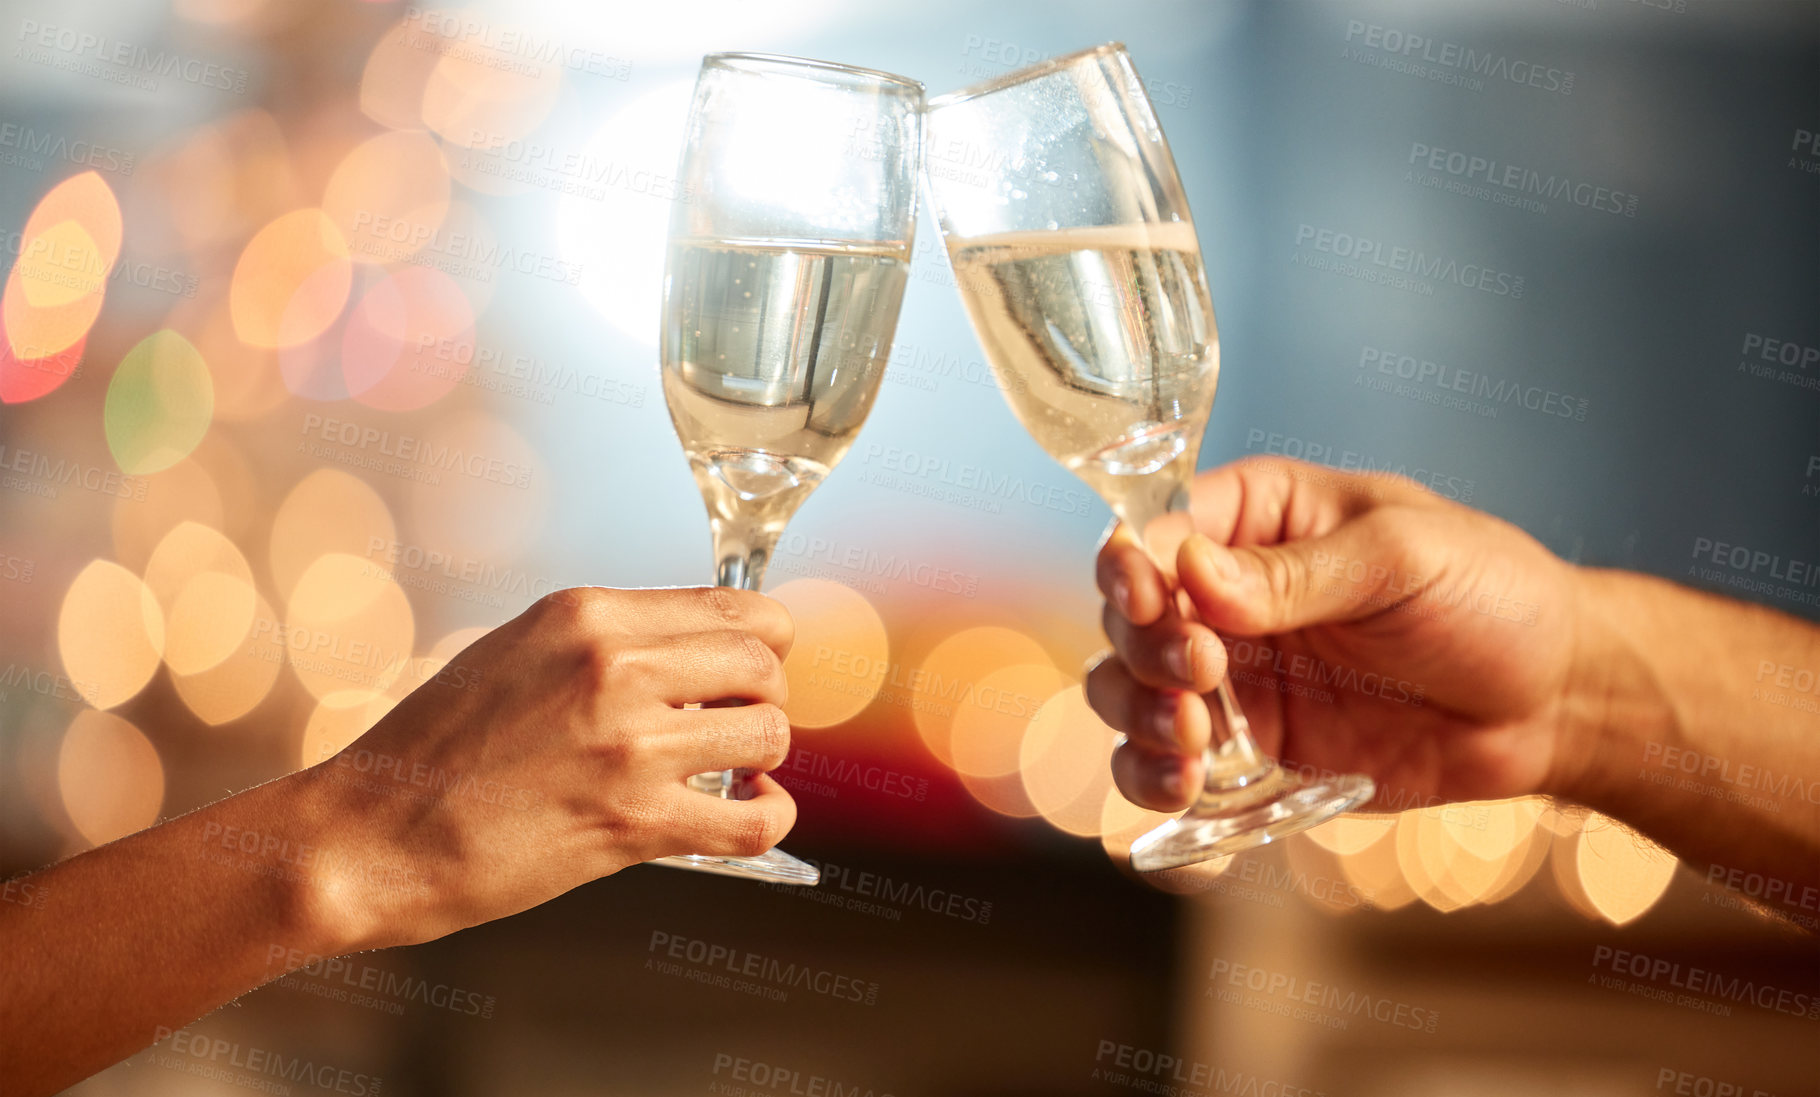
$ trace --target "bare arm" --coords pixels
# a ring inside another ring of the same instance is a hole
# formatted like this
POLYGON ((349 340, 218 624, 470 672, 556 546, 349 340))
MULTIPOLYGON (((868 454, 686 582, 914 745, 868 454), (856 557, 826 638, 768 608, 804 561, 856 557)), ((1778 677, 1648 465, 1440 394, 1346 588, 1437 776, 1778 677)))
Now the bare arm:
POLYGON ((1672 848, 1708 877, 1723 882, 1730 873, 1760 873, 1782 882, 1784 895, 1820 884, 1820 693, 1815 693, 1820 666, 1820 628, 1773 610, 1683 588, 1663 580, 1615 571, 1581 570, 1582 640, 1573 690, 1582 730, 1569 731, 1572 754, 1549 790, 1628 822, 1672 848))
POLYGON ((781 605, 753 593, 715 590, 613 591, 590 588, 554 594, 457 656, 455 664, 477 674, 426 683, 338 757, 53 866, 12 885, 29 903, 0 903, 0 1057, 11 1094, 50 1094, 158 1040, 232 998, 323 956, 420 942, 522 910, 632 864, 677 852, 756 854, 772 846, 794 823, 794 803, 780 786, 760 775, 749 800, 719 800, 686 789, 687 775, 738 766, 767 771, 783 761, 789 741, 781 660, 791 642, 791 623, 781 605), (732 698, 752 704, 687 710, 685 704, 732 698))

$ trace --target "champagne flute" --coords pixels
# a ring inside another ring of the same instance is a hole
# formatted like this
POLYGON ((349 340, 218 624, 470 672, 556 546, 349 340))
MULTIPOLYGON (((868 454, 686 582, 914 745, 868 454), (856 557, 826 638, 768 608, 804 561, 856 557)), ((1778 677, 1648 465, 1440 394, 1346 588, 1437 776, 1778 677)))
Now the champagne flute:
MULTIPOLYGON (((891 74, 801 58, 727 52, 705 57, 698 77, 678 176, 683 186, 670 223, 661 338, 662 382, 667 406, 710 516, 717 585, 757 590, 786 522, 848 450, 874 403, 889 355, 908 273, 921 145, 922 84, 891 74)), ((758 857, 678 856, 658 864, 810 886, 820 878, 816 868, 775 848, 758 857)), ((692 788, 726 798, 741 798, 746 774, 733 770, 691 777, 692 788)))
MULTIPOLYGON (((1014 414, 1040 445, 1098 494, 1156 558, 1159 531, 1187 531, 1188 492, 1219 371, 1217 332, 1197 239, 1171 154, 1141 81, 1123 45, 1110 42, 929 101, 925 171, 954 273, 970 318, 1014 414)), ((1225 682, 1209 698, 1217 729, 1205 757, 1206 783, 1191 809, 1134 842, 1130 863, 1141 872, 1167 869, 1230 854, 1302 830, 1371 799, 1375 786, 1363 775, 1307 782, 1262 754, 1225 682)))

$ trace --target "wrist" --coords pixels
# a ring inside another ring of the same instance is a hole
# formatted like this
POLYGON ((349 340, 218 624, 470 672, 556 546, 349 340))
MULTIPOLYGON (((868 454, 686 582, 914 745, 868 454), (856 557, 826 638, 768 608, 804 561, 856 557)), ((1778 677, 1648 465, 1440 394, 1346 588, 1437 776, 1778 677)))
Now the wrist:
POLYGON ((1623 811, 1637 789, 1636 772, 1651 742, 1664 743, 1672 738, 1674 718, 1659 672, 1636 638, 1652 632, 1638 617, 1647 607, 1634 588, 1643 579, 1617 571, 1576 567, 1569 572, 1573 603, 1573 649, 1564 690, 1553 761, 1542 792, 1614 814, 1623 811))
POLYGON ((303 871, 297 874, 295 901, 299 935, 316 955, 330 956, 388 947, 404 942, 397 929, 412 917, 406 905, 428 889, 398 851, 390 849, 371 815, 370 797, 351 795, 330 761, 292 774, 278 782, 288 786, 286 800, 305 851, 303 871))

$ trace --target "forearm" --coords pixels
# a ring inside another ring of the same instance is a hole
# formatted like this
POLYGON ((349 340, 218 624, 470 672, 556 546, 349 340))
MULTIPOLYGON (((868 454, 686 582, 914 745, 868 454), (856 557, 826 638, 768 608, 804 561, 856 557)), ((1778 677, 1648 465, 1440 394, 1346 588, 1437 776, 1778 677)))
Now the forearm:
POLYGON ((308 872, 307 854, 320 823, 302 781, 287 777, 49 867, 29 878, 32 905, 0 904, 0 1045, 0 1062, 6 1062, 9 1093, 52 1093, 139 1050, 205 1013, 303 963, 303 957, 338 954, 345 944, 332 931, 333 919, 320 917, 321 878, 308 872))
POLYGON ((1773 893, 1800 898, 1804 887, 1820 888, 1820 703, 1820 628, 1771 610, 1689 590, 1666 581, 1621 572, 1582 570, 1575 687, 1570 690, 1568 764, 1561 767, 1553 791, 1628 822, 1667 845, 1703 875, 1725 880, 1730 872, 1758 873, 1780 884, 1773 893))

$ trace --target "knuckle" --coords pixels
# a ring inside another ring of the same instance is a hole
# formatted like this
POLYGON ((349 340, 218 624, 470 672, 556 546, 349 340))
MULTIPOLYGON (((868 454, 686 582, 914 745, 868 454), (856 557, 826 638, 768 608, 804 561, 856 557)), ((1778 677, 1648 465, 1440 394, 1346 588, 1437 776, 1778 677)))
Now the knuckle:
POLYGON ((1290 604, 1302 594, 1306 584, 1306 574, 1299 557, 1283 552, 1265 552, 1258 555, 1262 565, 1266 587, 1274 602, 1279 605, 1290 604))
POLYGON ((775 815, 768 807, 755 805, 741 812, 741 818, 731 838, 734 853, 741 856, 754 857, 764 854, 775 844, 778 829, 775 815))
POLYGON ((717 620, 730 625, 737 625, 745 619, 746 613, 743 599, 731 588, 717 587, 702 588, 701 600, 708 613, 717 620))
POLYGON ((791 741, 791 727, 787 715, 776 705, 764 704, 751 707, 754 719, 754 734, 763 769, 770 769, 781 763, 789 752, 791 741))
POLYGON ((747 674, 753 680, 766 681, 776 674, 781 664, 770 647, 752 633, 741 632, 736 634, 735 644, 737 651, 736 657, 747 674))

